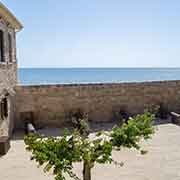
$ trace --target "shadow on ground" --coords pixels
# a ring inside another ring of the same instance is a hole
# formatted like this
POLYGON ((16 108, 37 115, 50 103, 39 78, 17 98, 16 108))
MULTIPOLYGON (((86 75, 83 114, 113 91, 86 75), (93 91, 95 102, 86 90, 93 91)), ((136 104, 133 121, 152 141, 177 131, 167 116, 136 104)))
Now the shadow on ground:
MULTIPOLYGON (((112 122, 91 122, 89 123, 90 131, 91 133, 101 131, 110 131, 114 126, 118 125, 118 122, 116 121, 112 122)), ((71 132, 73 131, 73 127, 69 126, 65 126, 64 128, 51 128, 47 127, 40 129, 37 130, 38 133, 44 136, 51 136, 55 137, 63 135, 65 129, 69 130, 71 132)), ((26 131, 20 130, 16 130, 13 135, 13 136, 11 140, 22 140, 24 138, 25 132, 26 131)), ((167 118, 169 119, 156 119, 154 122, 155 127, 157 125, 172 123, 171 118, 167 118)))

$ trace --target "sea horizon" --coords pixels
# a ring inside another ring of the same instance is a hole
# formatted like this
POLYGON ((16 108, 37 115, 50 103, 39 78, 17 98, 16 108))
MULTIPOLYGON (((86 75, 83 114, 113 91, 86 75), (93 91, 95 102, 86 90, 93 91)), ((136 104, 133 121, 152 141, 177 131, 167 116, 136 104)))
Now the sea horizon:
POLYGON ((180 68, 174 67, 167 68, 161 67, 144 67, 146 68, 138 67, 122 67, 120 68, 114 67, 107 68, 109 67, 101 67, 91 68, 87 67, 83 68, 82 67, 76 68, 78 67, 72 68, 73 67, 61 68, 56 67, 52 68, 40 68, 38 67, 34 68, 30 68, 19 68, 18 70, 19 84, 25 85, 58 84, 74 84, 81 83, 79 84, 100 83, 111 83, 134 82, 158 81, 175 80, 180 80, 180 68))
POLYGON ((180 67, 18 67, 18 69, 180 69, 180 67))

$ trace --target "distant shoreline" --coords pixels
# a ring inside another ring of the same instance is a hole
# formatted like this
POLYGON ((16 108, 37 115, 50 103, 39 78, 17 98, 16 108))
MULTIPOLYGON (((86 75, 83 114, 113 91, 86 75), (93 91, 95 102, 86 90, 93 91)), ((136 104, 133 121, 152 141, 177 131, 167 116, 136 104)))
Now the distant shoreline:
POLYGON ((166 84, 171 83, 180 83, 180 80, 164 80, 160 81, 152 81, 136 82, 126 82, 110 83, 73 83, 67 84, 69 83, 59 84, 35 84, 37 85, 29 84, 30 85, 26 84, 26 85, 19 83, 16 85, 19 87, 47 87, 55 86, 58 87, 63 87, 80 86, 84 87, 89 86, 106 86, 110 85, 108 86, 124 85, 144 85, 142 84, 147 85, 147 84, 152 85, 159 84, 163 83, 161 84, 168 83, 166 84))

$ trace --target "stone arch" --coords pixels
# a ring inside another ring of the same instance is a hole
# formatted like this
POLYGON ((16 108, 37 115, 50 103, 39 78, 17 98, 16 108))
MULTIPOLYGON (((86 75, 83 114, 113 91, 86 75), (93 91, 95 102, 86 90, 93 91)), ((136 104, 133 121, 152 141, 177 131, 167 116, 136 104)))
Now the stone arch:
POLYGON ((1 120, 7 119, 9 115, 9 98, 10 94, 9 94, 8 90, 4 89, 3 90, 1 94, 2 94, 0 97, 0 114, 1 120))

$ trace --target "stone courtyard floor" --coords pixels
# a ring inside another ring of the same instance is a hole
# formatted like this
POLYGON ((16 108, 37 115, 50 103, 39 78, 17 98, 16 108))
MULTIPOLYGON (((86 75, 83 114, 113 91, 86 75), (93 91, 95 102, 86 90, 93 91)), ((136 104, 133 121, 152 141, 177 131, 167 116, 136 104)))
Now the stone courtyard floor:
MULTIPOLYGON (((158 125, 157 128, 158 128, 155 134, 152 139, 147 142, 143 142, 144 149, 148 150, 148 154, 142 155, 133 150, 124 150, 120 152, 114 152, 113 155, 115 160, 120 162, 123 161, 125 166, 121 167, 118 167, 114 165, 96 165, 92 172, 92 180, 180 180, 180 127, 172 124, 166 124, 162 125, 158 125)), ((29 160, 31 155, 25 151, 25 146, 22 139, 15 136, 11 143, 11 148, 7 155, 0 158, 0 180, 53 180, 53 176, 48 174, 44 174, 42 169, 37 168, 35 162, 29 160)), ((81 164, 75 164, 75 170, 80 176, 81 172, 81 164)))

